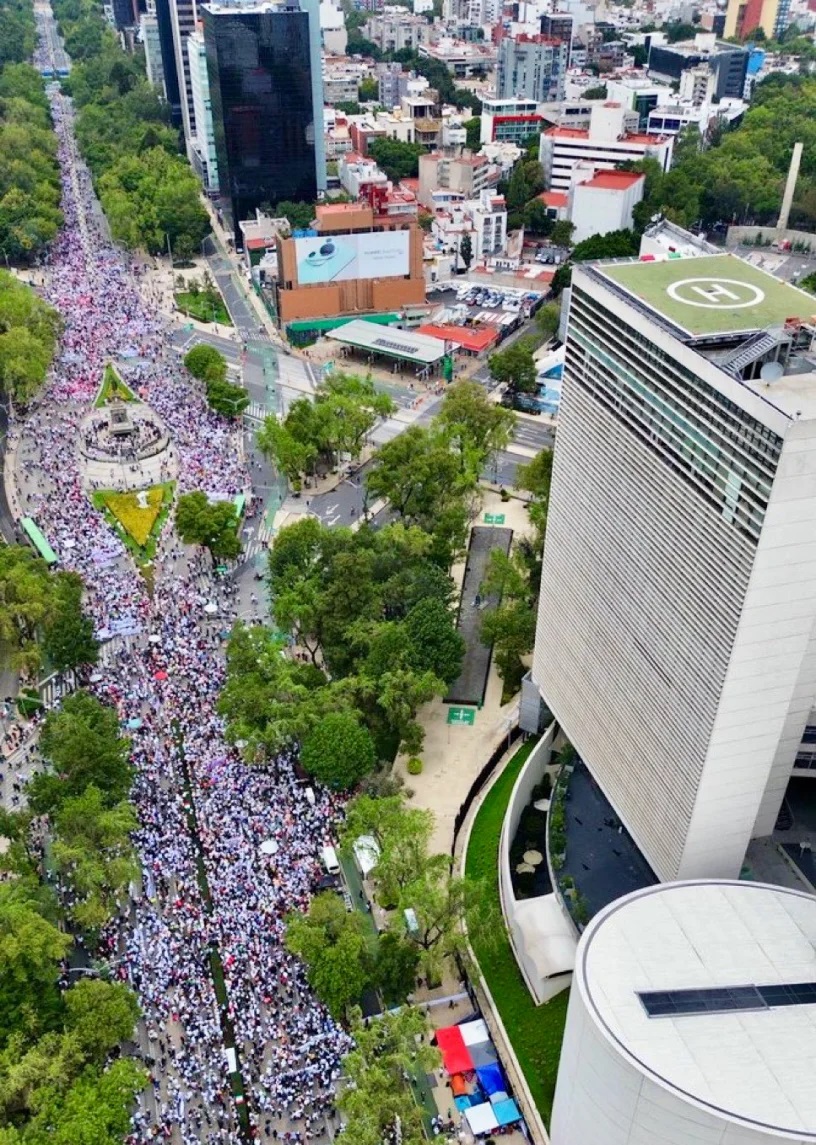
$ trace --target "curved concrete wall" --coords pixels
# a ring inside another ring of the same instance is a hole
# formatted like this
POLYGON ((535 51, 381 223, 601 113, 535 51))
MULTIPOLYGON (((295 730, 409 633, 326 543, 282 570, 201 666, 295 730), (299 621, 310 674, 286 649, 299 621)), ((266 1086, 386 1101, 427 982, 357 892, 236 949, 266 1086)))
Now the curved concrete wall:
MULTIPOLYGON (((531 753, 518 776, 509 800, 502 828, 499 850, 499 884, 501 904, 513 951, 526 985, 537 1004, 544 1003, 569 985, 569 978, 563 975, 545 981, 526 953, 517 916, 518 903, 513 891, 510 861, 510 851, 524 808, 529 804, 533 788, 540 782, 551 760, 553 745, 557 732, 557 725, 552 723, 531 753)), ((556 895, 550 894, 540 898, 553 900, 556 895)))

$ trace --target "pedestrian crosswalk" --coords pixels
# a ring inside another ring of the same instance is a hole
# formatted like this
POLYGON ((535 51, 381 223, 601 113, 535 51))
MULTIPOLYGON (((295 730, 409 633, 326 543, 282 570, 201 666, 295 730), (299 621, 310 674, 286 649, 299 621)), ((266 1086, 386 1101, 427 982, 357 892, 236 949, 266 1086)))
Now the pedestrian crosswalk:
POLYGON ((252 534, 245 545, 243 558, 245 563, 249 563, 254 560, 257 556, 267 550, 274 531, 271 524, 264 521, 257 530, 253 530, 252 534))
POLYGON ((266 408, 260 402, 251 402, 244 412, 244 418, 251 421, 259 422, 263 422, 268 415, 266 408))

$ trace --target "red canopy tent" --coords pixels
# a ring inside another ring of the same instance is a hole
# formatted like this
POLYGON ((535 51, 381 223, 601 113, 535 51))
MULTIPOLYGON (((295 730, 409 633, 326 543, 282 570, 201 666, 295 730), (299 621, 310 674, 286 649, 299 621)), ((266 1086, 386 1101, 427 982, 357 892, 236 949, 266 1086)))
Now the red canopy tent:
POLYGON ((461 1030, 457 1025, 441 1029, 436 1032, 437 1043, 442 1055, 444 1067, 449 1074, 461 1073, 471 1071, 475 1068, 468 1047, 465 1045, 461 1030))

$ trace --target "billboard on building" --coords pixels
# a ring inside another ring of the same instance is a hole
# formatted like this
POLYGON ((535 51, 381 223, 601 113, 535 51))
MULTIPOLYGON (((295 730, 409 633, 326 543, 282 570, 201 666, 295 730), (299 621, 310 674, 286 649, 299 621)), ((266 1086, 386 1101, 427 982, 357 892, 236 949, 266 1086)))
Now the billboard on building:
POLYGON ((298 285, 303 285, 351 280, 407 276, 410 271, 410 231, 387 231, 370 233, 329 235, 295 239, 298 285))

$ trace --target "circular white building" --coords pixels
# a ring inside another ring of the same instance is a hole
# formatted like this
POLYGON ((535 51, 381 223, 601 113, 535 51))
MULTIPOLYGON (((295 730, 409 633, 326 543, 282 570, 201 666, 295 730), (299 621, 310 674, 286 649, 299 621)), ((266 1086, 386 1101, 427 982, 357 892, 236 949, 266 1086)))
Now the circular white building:
POLYGON ((779 1141, 816 1144, 816 897, 779 887, 736 881, 692 881, 649 887, 617 900, 594 918, 579 942, 551 1125, 551 1145, 778 1145, 779 1141))

